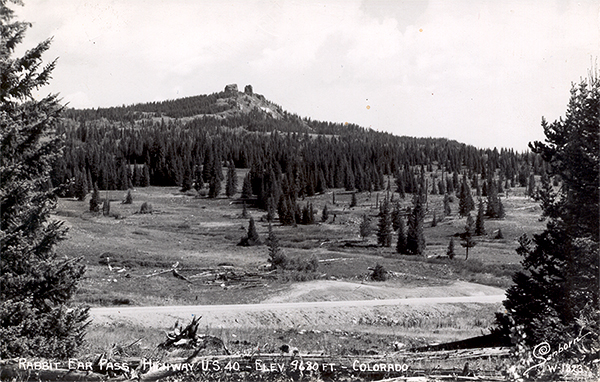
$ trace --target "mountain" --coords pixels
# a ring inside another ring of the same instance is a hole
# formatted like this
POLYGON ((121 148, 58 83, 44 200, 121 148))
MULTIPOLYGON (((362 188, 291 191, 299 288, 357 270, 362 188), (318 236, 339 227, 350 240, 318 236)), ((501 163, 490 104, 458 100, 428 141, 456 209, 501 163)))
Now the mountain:
POLYGON ((391 189, 401 194, 414 192, 420 187, 426 187, 429 193, 452 193, 458 186, 459 175, 468 174, 472 188, 493 181, 505 187, 526 183, 532 173, 541 175, 545 165, 538 156, 528 153, 519 154, 511 150, 482 149, 443 138, 421 138, 395 136, 354 125, 310 120, 288 112, 247 86, 241 93, 235 85, 227 85, 222 92, 172 100, 117 107, 79 110, 67 109, 58 131, 64 138, 63 156, 56 161, 52 174, 52 183, 60 188, 62 195, 74 195, 76 190, 91 189, 94 183, 101 189, 123 189, 148 185, 192 187, 213 197, 220 195, 224 167, 228 167, 230 173, 241 167, 249 169, 244 188, 244 197, 255 200, 258 206, 267 209, 284 208, 280 213, 289 222, 297 209, 295 200, 334 188, 343 188, 349 191, 378 191, 390 186, 392 178, 397 184, 391 189), (425 173, 431 181, 423 185, 425 173))
POLYGON ((225 85, 223 92, 181 98, 157 102, 140 103, 128 106, 90 109, 68 109, 63 113, 66 118, 78 121, 105 120, 113 122, 134 122, 139 124, 150 120, 156 122, 177 120, 181 122, 188 122, 192 120, 201 118, 205 119, 226 120, 228 126, 242 127, 249 131, 258 131, 269 132, 275 130, 287 132, 326 134, 338 134, 350 131, 360 131, 365 129, 353 124, 336 124, 313 121, 308 118, 302 118, 295 114, 289 113, 280 106, 268 100, 262 94, 254 93, 251 85, 247 85, 242 93, 236 84, 225 85))

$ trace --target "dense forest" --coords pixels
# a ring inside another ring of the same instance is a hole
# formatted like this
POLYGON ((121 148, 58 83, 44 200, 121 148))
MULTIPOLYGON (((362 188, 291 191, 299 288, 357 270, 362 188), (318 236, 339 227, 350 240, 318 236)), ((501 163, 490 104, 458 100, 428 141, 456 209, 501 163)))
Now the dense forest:
POLYGON ((527 185, 532 175, 545 173, 545 165, 539 156, 529 152, 517 153, 512 150, 480 149, 443 138, 417 138, 396 136, 348 124, 315 121, 288 113, 246 87, 246 92, 228 89, 220 93, 168 101, 102 109, 66 110, 59 129, 64 138, 64 155, 55 165, 52 174, 53 185, 60 186, 63 196, 84 195, 96 185, 100 189, 125 189, 142 186, 180 186, 183 190, 207 188, 206 193, 210 198, 219 195, 225 166, 234 174, 236 168, 250 168, 241 191, 244 198, 256 201, 259 207, 268 209, 284 205, 292 209, 296 199, 334 188, 343 188, 348 191, 376 191, 389 188, 402 194, 414 192, 419 182, 419 174, 426 172, 430 174, 426 192, 443 194, 460 188, 459 177, 467 176, 472 187, 484 187, 493 180, 496 188, 527 185))

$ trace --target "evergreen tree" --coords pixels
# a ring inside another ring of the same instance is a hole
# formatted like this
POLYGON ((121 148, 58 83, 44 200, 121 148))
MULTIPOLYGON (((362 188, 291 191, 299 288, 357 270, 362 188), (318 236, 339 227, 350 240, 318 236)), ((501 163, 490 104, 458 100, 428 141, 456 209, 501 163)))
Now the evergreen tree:
POLYGON ((247 208, 245 200, 243 203, 243 207, 241 217, 244 218, 248 218, 248 215, 247 208))
POLYGON ((396 252, 400 254, 406 254, 407 252, 407 239, 405 226, 403 217, 400 217, 397 231, 398 235, 396 247, 396 252))
POLYGON ((231 161, 228 167, 226 183, 226 196, 229 198, 233 197, 237 191, 237 176, 235 167, 233 163, 233 161, 231 161))
POLYGON ((143 165, 142 174, 140 181, 140 186, 142 187, 146 187, 150 186, 150 175, 148 165, 143 165))
POLYGON ((194 185, 194 189, 198 192, 204 188, 204 181, 202 167, 198 164, 195 169, 194 185))
POLYGON ((103 216, 109 216, 110 214, 110 201, 107 197, 106 199, 104 199, 102 207, 103 216))
POLYGON ((534 173, 530 174, 527 185, 527 195, 532 198, 535 198, 536 194, 536 183, 534 173))
POLYGON ((99 212, 100 206, 100 197, 98 187, 96 183, 95 183, 91 198, 90 199, 90 206, 89 208, 90 212, 96 213, 99 212))
POLYGON ((447 249, 447 253, 446 253, 449 259, 453 259, 455 256, 455 246, 454 239, 452 236, 447 249))
POLYGON ((467 216, 474 208, 474 201, 471 194, 471 190, 467 180, 466 174, 465 174, 462 181, 461 186, 459 198, 459 214, 462 216, 467 216))
POLYGON ((354 191, 352 194, 351 201, 349 206, 350 208, 358 206, 357 205, 357 201, 356 194, 354 191))
POLYGON ((502 320, 522 335, 518 336, 519 342, 532 346, 546 341, 552 349, 557 349, 560 344, 567 344, 577 338, 581 339, 579 345, 572 347, 559 357, 575 356, 578 363, 582 359, 597 359, 597 354, 584 351, 592 345, 597 348, 600 324, 599 277, 599 207, 600 161, 597 156, 600 151, 598 128, 600 124, 600 77, 596 69, 588 78, 572 88, 566 116, 550 124, 541 120, 547 142, 530 144, 531 149, 548 163, 549 176, 561 176, 562 184, 556 195, 548 194, 543 213, 549 218, 545 231, 530 238, 522 236, 517 252, 523 257, 522 263, 524 270, 513 277, 514 285, 508 289, 504 305, 510 318, 502 320))
POLYGON ((468 213, 466 221, 465 230, 461 235, 461 244, 466 250, 466 255, 465 260, 468 260, 469 252, 469 248, 473 247, 478 243, 473 239, 474 233, 474 222, 472 217, 470 213, 468 213))
POLYGON ((369 218, 366 214, 363 214, 361 222, 359 228, 359 233, 363 240, 367 240, 368 236, 370 236, 372 232, 371 226, 371 222, 369 218))
POLYGON ((81 306, 70 306, 70 301, 85 270, 82 259, 73 259, 54 251, 55 244, 64 238, 66 232, 62 222, 49 218, 56 205, 53 190, 49 188, 51 165, 60 154, 60 140, 56 133, 62 107, 54 94, 37 100, 31 93, 48 83, 56 62, 43 66, 41 56, 50 47, 50 40, 44 41, 17 58, 12 56, 30 24, 13 20, 14 13, 3 0, 0 4, 0 117, 2 129, 0 135, 0 254, 0 358, 29 357, 63 358, 73 356, 83 341, 89 309, 81 306))
POLYGON ((194 182, 191 168, 189 164, 190 163, 186 164, 184 169, 181 187, 180 191, 182 192, 186 192, 192 189, 193 185, 194 182))
POLYGON ((271 265, 271 269, 285 269, 287 264, 287 259, 280 246, 278 238, 274 232, 270 223, 268 226, 268 237, 267 242, 269 257, 268 261, 271 265))
POLYGON ((503 206, 497 191, 495 184, 491 182, 488 191, 486 215, 492 218, 500 218, 500 219, 504 217, 504 211, 503 206))
POLYGON ((138 165, 133 165, 133 169, 132 182, 133 187, 141 187, 141 180, 142 176, 141 171, 138 165))
POLYGON ((327 222, 327 221, 329 217, 328 208, 326 203, 324 207, 323 207, 321 219, 322 222, 327 222))
POLYGON ((247 199, 251 198, 253 193, 252 190, 251 176, 250 173, 247 173, 243 181, 241 198, 246 199, 247 199))
POLYGON ((423 230, 423 224, 425 215, 424 200, 425 199, 424 194, 418 193, 413 195, 413 207, 409 216, 407 234, 407 253, 414 255, 423 255, 425 248, 425 240, 423 230))
POLYGON ((392 225, 393 231, 397 231, 398 230, 401 223, 402 217, 402 213, 400 205, 401 204, 397 201, 396 201, 393 208, 392 213, 392 225))
POLYGON ((253 220, 252 216, 249 220, 249 224, 247 234, 246 236, 242 238, 238 244, 240 246, 255 246, 263 244, 256 229, 254 218, 253 220))
POLYGON ((436 227, 437 225, 437 217, 435 209, 433 212, 433 216, 432 220, 431 227, 436 227))
POLYGON ((133 198, 131 192, 131 190, 128 190, 125 200, 124 199, 123 204, 132 204, 133 202, 133 198))
POLYGON ((444 194, 443 204, 444 208, 444 214, 445 216, 449 216, 451 214, 450 199, 449 195, 447 194, 448 193, 444 194))
POLYGON ((77 199, 77 200, 82 201, 84 200, 86 196, 88 191, 86 190, 88 189, 86 177, 83 173, 79 172, 78 172, 75 180, 75 184, 74 195, 77 199))
POLYGON ((378 244, 384 247, 390 247, 392 240, 392 222, 391 215, 389 199, 385 198, 382 204, 379 220, 377 234, 378 244))
POLYGON ((483 202, 480 198, 478 208, 478 212, 475 225, 475 235, 478 236, 482 236, 486 234, 485 228, 484 225, 484 211, 483 202))

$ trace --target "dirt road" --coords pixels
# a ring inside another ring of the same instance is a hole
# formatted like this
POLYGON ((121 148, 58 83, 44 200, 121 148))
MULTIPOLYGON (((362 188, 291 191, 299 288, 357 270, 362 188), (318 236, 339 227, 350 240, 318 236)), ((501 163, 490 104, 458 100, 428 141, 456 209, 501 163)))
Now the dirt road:
POLYGON ((94 308, 89 313, 95 324, 103 324, 113 322, 126 322, 153 327, 169 327, 177 320, 186 321, 195 316, 203 316, 202 323, 211 326, 234 327, 246 327, 271 324, 278 326, 312 325, 322 321, 323 315, 333 320, 338 316, 358 315, 366 309, 391 307, 402 310, 422 306, 428 307, 440 304, 480 304, 499 303, 505 299, 505 294, 493 295, 456 296, 384 299, 378 300, 294 302, 239 305, 168 306, 126 307, 94 308))

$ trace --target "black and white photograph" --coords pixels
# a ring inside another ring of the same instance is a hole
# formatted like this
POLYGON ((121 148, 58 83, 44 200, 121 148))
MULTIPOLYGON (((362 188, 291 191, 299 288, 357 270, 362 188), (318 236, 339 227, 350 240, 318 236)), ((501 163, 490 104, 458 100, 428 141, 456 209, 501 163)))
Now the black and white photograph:
POLYGON ((277 382, 600 381, 600 2, 596 0, 0 0, 0 381, 277 382))

